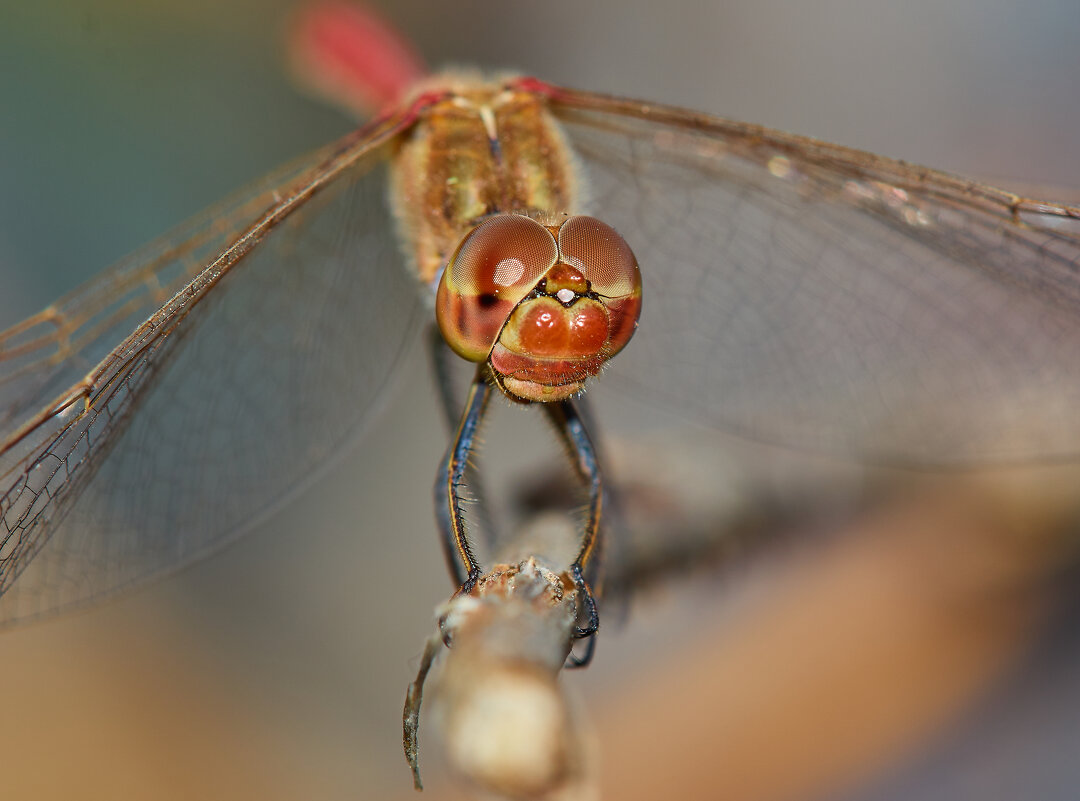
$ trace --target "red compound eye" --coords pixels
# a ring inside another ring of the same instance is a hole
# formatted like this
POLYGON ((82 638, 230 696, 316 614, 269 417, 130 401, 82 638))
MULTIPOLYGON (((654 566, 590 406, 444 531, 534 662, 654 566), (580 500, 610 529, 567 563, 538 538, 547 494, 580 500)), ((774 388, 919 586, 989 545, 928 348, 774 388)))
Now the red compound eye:
POLYGON ((487 360, 502 390, 519 400, 545 402, 565 399, 582 390, 586 380, 600 370, 604 362, 624 347, 633 334, 641 307, 642 282, 636 260, 626 241, 609 226, 591 217, 570 217, 555 229, 559 248, 558 263, 545 273, 541 294, 523 296, 500 332, 487 360))
POLYGON ((623 348, 632 336, 641 308, 642 280, 636 260, 628 244, 612 227, 592 217, 575 216, 566 221, 558 231, 558 242, 561 260, 579 270, 588 281, 592 291, 599 295, 609 315, 608 339, 604 349, 604 357, 609 358, 623 348))
POLYGON ((512 310, 528 294, 555 263, 558 257, 558 246, 552 234, 541 224, 527 217, 513 214, 500 214, 485 220, 466 236, 451 259, 440 281, 436 301, 437 320, 443 336, 454 351, 468 360, 479 362, 486 359, 512 310))

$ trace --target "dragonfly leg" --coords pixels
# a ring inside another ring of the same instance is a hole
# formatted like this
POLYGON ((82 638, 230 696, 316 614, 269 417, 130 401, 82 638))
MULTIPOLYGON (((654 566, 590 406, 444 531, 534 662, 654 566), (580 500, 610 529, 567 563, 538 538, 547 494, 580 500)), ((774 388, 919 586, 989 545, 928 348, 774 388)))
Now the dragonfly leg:
MULTIPOLYGON (((450 349, 437 325, 431 323, 427 330, 428 349, 436 384, 436 388, 446 427, 451 432, 455 431, 459 421, 459 411, 461 407, 461 397, 455 391, 452 365, 462 360, 450 349)), ((473 503, 472 515, 484 537, 485 544, 490 548, 494 546, 496 531, 484 490, 483 483, 479 476, 472 472, 468 482, 473 503)))
POLYGON ((565 665, 566 668, 583 668, 588 666, 592 660, 595 651, 596 637, 592 636, 585 638, 584 652, 580 657, 572 651, 567 658, 565 665))
MULTIPOLYGON (((607 474, 603 492, 603 529, 597 531, 595 545, 588 561, 588 568, 584 575, 596 597, 602 596, 605 574, 603 567, 604 559, 607 542, 603 532, 613 530, 617 531, 623 528, 623 506, 618 484, 612 485, 610 474, 607 474)), ((597 431, 598 427, 589 397, 581 396, 574 401, 574 405, 584 426, 585 431, 597 431)), ((604 453, 603 443, 591 442, 594 463, 598 464, 611 465, 604 453)))
MULTIPOLYGON (((576 472, 587 487, 588 497, 585 527, 579 550, 568 571, 578 591, 580 617, 584 618, 583 624, 574 629, 575 638, 591 637, 599 628, 599 617, 596 602, 587 575, 595 572, 598 568, 599 525, 601 516, 603 495, 600 471, 596 453, 581 416, 573 403, 567 400, 548 404, 544 407, 568 451, 576 472)), ((593 650, 591 643, 585 655, 580 661, 572 656, 570 665, 579 666, 587 662, 593 650)))
POLYGON ((482 367, 477 373, 470 387, 464 411, 452 443, 440 467, 435 484, 437 519, 449 569, 459 587, 457 594, 469 594, 482 574, 467 533, 462 510, 461 489, 469 458, 475 446, 478 430, 493 390, 482 367))

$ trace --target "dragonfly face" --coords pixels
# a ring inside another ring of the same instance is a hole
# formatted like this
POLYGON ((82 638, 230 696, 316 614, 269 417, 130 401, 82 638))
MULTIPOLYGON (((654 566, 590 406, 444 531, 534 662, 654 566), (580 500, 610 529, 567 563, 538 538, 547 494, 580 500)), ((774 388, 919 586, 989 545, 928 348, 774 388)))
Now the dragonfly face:
POLYGON ((499 387, 511 398, 526 401, 563 400, 582 390, 586 381, 627 344, 635 329, 641 306, 641 278, 635 258, 625 240, 609 226, 592 217, 578 216, 540 222, 525 215, 506 214, 487 219, 466 236, 444 271, 437 291, 436 310, 439 327, 450 347, 462 357, 475 362, 486 361, 499 387))

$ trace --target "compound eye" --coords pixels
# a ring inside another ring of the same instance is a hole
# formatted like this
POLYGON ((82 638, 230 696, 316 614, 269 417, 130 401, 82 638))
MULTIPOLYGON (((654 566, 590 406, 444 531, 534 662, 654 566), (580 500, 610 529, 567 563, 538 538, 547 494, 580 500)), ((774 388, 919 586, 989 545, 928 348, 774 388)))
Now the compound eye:
POLYGON ((609 337, 605 356, 609 357, 623 348, 634 332, 641 308, 642 280, 636 259, 627 242, 609 225, 593 217, 575 216, 566 221, 558 231, 560 258, 581 272, 589 282, 591 290, 599 296, 609 315, 609 337))
POLYGON ((641 278, 636 259, 628 244, 612 227, 594 217, 576 216, 567 220, 559 230, 558 238, 560 254, 563 260, 578 269, 588 280, 593 291, 606 298, 622 298, 641 291, 641 278))
POLYGON ((478 362, 486 359, 514 307, 533 290, 542 277, 553 267, 558 257, 558 247, 552 234, 542 225, 529 217, 513 214, 499 214, 482 222, 465 237, 448 264, 440 281, 436 301, 437 320, 444 338, 453 350, 466 359, 478 362))

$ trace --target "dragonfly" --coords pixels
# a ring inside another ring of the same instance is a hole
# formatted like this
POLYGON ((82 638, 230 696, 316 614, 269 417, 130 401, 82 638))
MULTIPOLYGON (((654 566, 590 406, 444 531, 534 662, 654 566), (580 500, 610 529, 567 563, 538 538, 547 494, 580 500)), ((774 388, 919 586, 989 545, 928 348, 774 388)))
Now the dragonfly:
MULTIPOLYGON (((665 105, 601 95, 517 77, 491 83, 492 91, 521 93, 549 113, 567 143, 583 189, 578 209, 628 237, 648 295, 634 342, 605 368, 601 383, 706 426, 781 445, 927 470, 1072 460, 1077 452, 1077 210, 875 155, 665 105)), ((88 602, 194 561, 248 528, 276 499, 336 454, 342 440, 373 420, 402 353, 431 320, 432 291, 401 254, 395 211, 386 201, 391 162, 438 102, 421 95, 205 214, 0 336, 0 620, 8 624, 88 602)))

